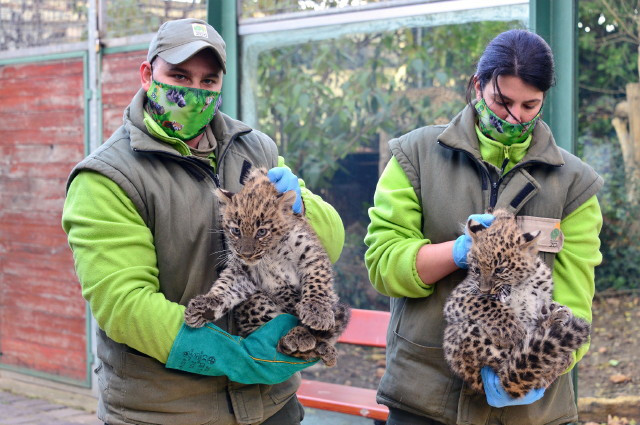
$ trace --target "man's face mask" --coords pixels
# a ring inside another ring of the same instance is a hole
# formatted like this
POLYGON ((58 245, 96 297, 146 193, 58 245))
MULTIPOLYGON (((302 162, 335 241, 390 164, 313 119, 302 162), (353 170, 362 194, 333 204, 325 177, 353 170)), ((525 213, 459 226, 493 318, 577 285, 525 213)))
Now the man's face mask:
POLYGON ((205 128, 213 118, 221 103, 221 92, 211 91, 203 89, 178 86, 163 83, 153 80, 147 93, 148 103, 148 111, 156 123, 162 127, 168 136, 172 136, 184 141, 190 140, 204 132, 205 128))
POLYGON ((483 98, 475 104, 478 117, 479 128, 484 135, 492 139, 507 145, 523 142, 533 132, 535 125, 541 114, 542 107, 533 119, 525 123, 512 124, 498 117, 487 105, 483 98))

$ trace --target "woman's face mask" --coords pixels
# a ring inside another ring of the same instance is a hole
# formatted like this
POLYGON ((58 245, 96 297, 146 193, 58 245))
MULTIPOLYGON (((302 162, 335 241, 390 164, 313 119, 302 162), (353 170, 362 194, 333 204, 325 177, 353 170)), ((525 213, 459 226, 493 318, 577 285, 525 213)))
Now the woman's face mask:
POLYGON ((221 103, 221 92, 211 91, 203 89, 178 86, 167 84, 153 80, 147 92, 148 104, 148 111, 156 123, 160 125, 169 136, 185 141, 189 140, 203 133, 207 125, 211 122, 221 103))
POLYGON ((481 131, 484 135, 503 144, 508 145, 524 141, 533 131, 536 123, 541 115, 542 108, 529 122, 513 124, 506 121, 497 116, 487 105, 483 97, 475 105, 478 117, 478 124, 481 131))

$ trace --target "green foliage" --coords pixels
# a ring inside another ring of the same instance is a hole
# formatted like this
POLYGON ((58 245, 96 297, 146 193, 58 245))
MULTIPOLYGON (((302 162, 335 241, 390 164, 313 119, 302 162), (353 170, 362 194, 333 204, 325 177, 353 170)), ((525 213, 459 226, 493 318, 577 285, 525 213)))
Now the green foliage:
MULTIPOLYGON (((638 46, 630 41, 620 30, 619 25, 608 10, 603 5, 602 0, 581 0, 579 4, 579 20, 580 24, 578 41, 579 73, 578 77, 580 106, 579 111, 579 130, 602 138, 603 143, 611 143, 605 138, 616 137, 611 124, 615 102, 625 98, 625 85, 630 82, 638 81, 638 46), (613 25, 613 31, 607 31, 607 25, 613 25)), ((625 9, 618 5, 617 11, 623 13, 625 9)), ((611 3, 624 3, 631 4, 631 0, 611 3)))
MULTIPOLYGON (((613 190, 603 193, 600 199, 604 220, 603 228, 601 233, 603 262, 601 266, 596 269, 596 290, 603 290, 608 288, 621 289, 627 289, 640 288, 640 242, 640 202, 627 202, 626 198, 624 169, 617 168, 610 174, 604 176, 611 179, 613 190)), ((640 198, 640 189, 636 196, 640 198)), ((622 158, 616 158, 621 162, 622 158)))
POLYGON ((363 242, 367 230, 360 224, 356 224, 346 230, 345 244, 342 252, 340 261, 335 265, 335 284, 336 290, 341 299, 346 302, 353 308, 359 308, 389 311, 389 301, 388 297, 382 295, 377 292, 369 282, 367 271, 363 264, 363 259, 366 248, 363 242))
POLYGON ((166 14, 166 10, 160 9, 155 16, 144 13, 139 0, 112 0, 106 2, 107 30, 108 37, 120 37, 151 32, 155 32, 163 21, 162 11, 166 14))
POLYGON ((377 142, 381 132, 395 136, 427 124, 446 122, 464 105, 464 94, 468 79, 474 72, 475 62, 490 39, 500 32, 518 25, 514 22, 482 22, 427 28, 404 29, 380 34, 356 34, 319 42, 312 42, 265 51, 259 57, 257 94, 260 128, 275 139, 287 159, 288 165, 299 171, 311 187, 328 187, 341 159, 354 152, 378 150, 377 142), (429 93, 428 88, 441 89, 429 93))
MULTIPOLYGON (((579 4, 579 20, 580 24, 578 41, 579 53, 579 106, 578 129, 579 136, 578 153, 582 154, 595 146, 603 147, 598 156, 590 159, 596 169, 605 179, 606 185, 599 195, 604 222, 601 234, 603 262, 596 270, 596 289, 601 290, 608 288, 638 288, 640 272, 640 206, 638 202, 628 202, 626 186, 630 184, 625 174, 620 147, 611 123, 615 105, 625 99, 625 84, 638 81, 638 41, 630 38, 625 30, 632 29, 638 12, 633 10, 634 0, 606 0, 612 9, 607 9, 602 0, 581 0, 579 4)), ((640 199, 639 193, 635 199, 640 199)))
MULTIPOLYGON (((363 260, 365 248, 363 241, 367 226, 366 206, 361 205, 363 191, 373 190, 377 176, 377 169, 366 180, 371 188, 362 187, 364 172, 355 165, 362 165, 364 157, 372 156, 386 148, 379 140, 400 135, 425 125, 447 123, 464 106, 467 83, 486 44, 499 33, 508 29, 522 26, 519 22, 496 22, 471 23, 424 28, 408 28, 378 34, 354 34, 335 39, 275 48, 261 53, 258 59, 258 82, 255 95, 260 129, 274 138, 289 166, 306 181, 307 185, 337 208, 346 224, 346 243, 340 259, 335 266, 337 291, 344 301, 357 308, 388 309, 388 298, 377 293, 370 284, 363 260)), ((363 202, 370 205, 372 197, 363 202)))

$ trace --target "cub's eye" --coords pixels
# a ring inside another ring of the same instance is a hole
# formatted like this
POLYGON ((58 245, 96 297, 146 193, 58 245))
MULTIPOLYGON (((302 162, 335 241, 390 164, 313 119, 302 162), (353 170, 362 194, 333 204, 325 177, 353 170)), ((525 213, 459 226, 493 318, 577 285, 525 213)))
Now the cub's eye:
POLYGON ((268 232, 268 230, 264 228, 259 228, 256 233, 256 237, 260 238, 266 236, 266 235, 268 232))
POLYGON ((241 232, 239 228, 237 227, 232 227, 231 226, 230 231, 233 236, 239 237, 241 234, 241 232))
POLYGON ((505 272, 506 270, 506 268, 504 267, 499 267, 497 268, 496 268, 494 272, 497 274, 501 274, 505 272))
POLYGON ((471 268, 471 270, 474 274, 478 274, 479 276, 480 272, 480 268, 476 266, 475 266, 471 268))

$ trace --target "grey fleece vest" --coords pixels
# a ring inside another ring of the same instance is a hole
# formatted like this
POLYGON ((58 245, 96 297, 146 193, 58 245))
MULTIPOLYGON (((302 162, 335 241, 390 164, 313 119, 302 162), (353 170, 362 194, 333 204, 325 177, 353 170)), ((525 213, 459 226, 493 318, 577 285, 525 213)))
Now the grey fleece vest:
MULTIPOLYGON (((543 122, 537 123, 529 151, 520 163, 500 179, 497 167, 482 161, 475 130, 475 110, 468 105, 449 125, 420 128, 390 142, 390 149, 411 182, 422 204, 423 218, 423 235, 434 243, 449 241, 459 236, 462 226, 470 214, 485 212, 488 207, 505 208, 519 215, 562 219, 595 194, 603 184, 602 179, 587 165, 574 156, 556 146, 548 126, 543 122)), ((433 294, 425 298, 396 298, 391 301, 392 316, 388 332, 387 368, 379 386, 378 401, 383 404, 435 419, 448 424, 485 424, 490 416, 500 415, 503 424, 560 424, 578 419, 569 374, 563 375, 547 390, 543 399, 529 406, 508 407, 499 412, 487 405, 484 394, 474 394, 457 378, 452 375, 445 361, 442 348, 444 322, 442 310, 448 294, 466 276, 466 271, 459 270, 436 283, 433 294)), ((552 267, 555 254, 541 253, 545 261, 552 267)))
MULTIPOLYGON (((71 173, 68 185, 79 172, 89 170, 101 173, 115 182, 126 192, 153 235, 159 270, 160 290, 168 300, 185 305, 194 296, 206 292, 218 276, 224 246, 220 230, 218 202, 214 194, 217 179, 223 188, 235 192, 241 189, 240 177, 249 166, 272 168, 277 165, 277 148, 270 138, 221 113, 216 114, 213 123, 207 129, 207 137, 217 140, 216 156, 219 164, 215 173, 208 160, 192 156, 182 156, 170 146, 149 136, 143 121, 144 91, 139 91, 125 112, 123 125, 102 146, 76 166, 71 173)), ((98 417, 111 425, 131 423, 174 424, 218 424, 257 423, 276 413, 296 391, 300 380, 298 374, 283 384, 272 386, 254 385, 246 386, 231 382, 224 377, 207 377, 166 369, 163 364, 107 337, 104 331, 98 330, 98 356, 101 361, 97 370, 100 392, 98 417)), ((228 316, 215 323, 226 330, 234 331, 228 316)))

